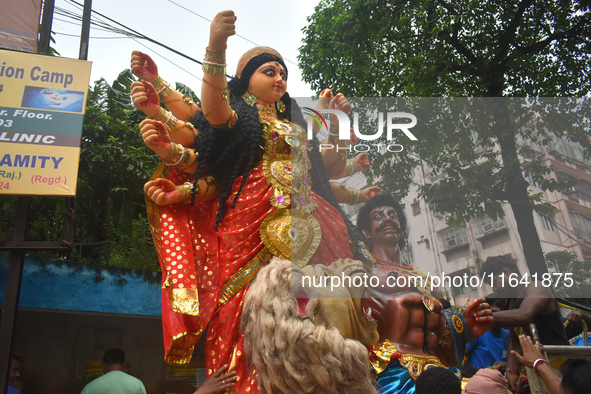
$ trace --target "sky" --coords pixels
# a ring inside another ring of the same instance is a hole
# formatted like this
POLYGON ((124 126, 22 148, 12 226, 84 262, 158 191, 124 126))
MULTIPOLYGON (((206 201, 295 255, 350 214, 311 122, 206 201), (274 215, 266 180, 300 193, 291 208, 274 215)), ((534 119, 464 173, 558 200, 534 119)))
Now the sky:
MULTIPOLYGON (((97 12, 197 60, 202 61, 209 38, 210 21, 220 11, 229 9, 234 11, 236 16, 236 35, 229 38, 227 53, 228 74, 234 75, 239 57, 249 49, 258 45, 270 46, 282 53, 289 71, 288 91, 292 97, 309 97, 315 94, 308 85, 301 81, 301 74, 297 66, 297 54, 303 37, 302 28, 307 25, 306 18, 313 13, 318 0, 304 0, 296 2, 284 2, 264 0, 253 2, 244 0, 218 1, 186 0, 92 0, 92 9, 97 12)), ((137 49, 150 55, 158 66, 160 75, 170 83, 181 82, 199 93, 203 73, 200 65, 153 43, 143 40, 134 39, 91 25, 88 58, 92 63, 90 84, 102 77, 111 84, 120 72, 129 67, 131 52, 137 49)), ((55 0, 55 10, 52 29, 56 43, 51 45, 64 57, 78 59, 80 42, 81 22, 59 14, 62 8, 81 16, 82 9, 70 0, 55 0)), ((93 13, 93 18, 101 19, 116 27, 120 26, 93 13)), ((82 5, 85 0, 75 0, 82 5)))

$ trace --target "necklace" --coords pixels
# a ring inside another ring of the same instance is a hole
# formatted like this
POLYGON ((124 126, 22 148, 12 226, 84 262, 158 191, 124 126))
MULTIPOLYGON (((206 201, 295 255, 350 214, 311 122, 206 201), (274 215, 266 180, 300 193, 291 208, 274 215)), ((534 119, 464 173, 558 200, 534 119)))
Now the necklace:
POLYGON ((382 264, 385 265, 397 267, 409 270, 411 270, 414 268, 410 265, 405 263, 396 263, 392 261, 379 258, 380 257, 373 256, 376 260, 377 262, 382 264))
POLYGON ((275 119, 277 118, 277 114, 276 109, 274 104, 268 104, 264 106, 258 106, 257 104, 257 109, 260 117, 270 119, 275 119))

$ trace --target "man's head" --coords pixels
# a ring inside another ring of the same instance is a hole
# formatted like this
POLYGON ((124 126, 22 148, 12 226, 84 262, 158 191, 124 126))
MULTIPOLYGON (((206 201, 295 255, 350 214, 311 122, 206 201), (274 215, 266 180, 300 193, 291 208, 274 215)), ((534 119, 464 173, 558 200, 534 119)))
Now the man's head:
POLYGON ((104 354, 103 359, 103 369, 105 372, 113 370, 122 370, 124 363, 125 359, 125 355, 122 350, 117 348, 107 350, 104 354))
POLYGON ((397 243, 401 250, 406 244, 407 228, 407 221, 400 203, 391 194, 381 194, 374 197, 365 204, 359 211, 357 219, 357 225, 360 231, 364 236, 371 250, 376 243, 389 242, 397 243))
POLYGON ((452 372, 446 368, 442 367, 433 367, 425 370, 420 374, 416 381, 416 394, 431 394, 435 392, 450 394, 460 394, 462 389, 460 379, 452 372))
POLYGON ((506 292, 512 289, 520 288, 520 286, 512 286, 516 278, 518 283, 521 278, 521 275, 517 265, 517 261, 505 256, 494 256, 488 258, 483 265, 482 270, 487 277, 492 274, 493 290, 503 296, 512 296, 506 292))
POLYGON ((591 390, 591 381, 589 377, 591 374, 591 363, 587 360, 579 358, 571 358, 561 365, 560 371, 563 376, 561 382, 565 394, 584 393, 589 393, 591 390))
POLYGON ((10 385, 15 386, 18 384, 18 380, 20 379, 21 375, 21 368, 23 363, 23 359, 18 356, 13 354, 12 356, 11 354, 11 361, 9 373, 9 381, 10 385))

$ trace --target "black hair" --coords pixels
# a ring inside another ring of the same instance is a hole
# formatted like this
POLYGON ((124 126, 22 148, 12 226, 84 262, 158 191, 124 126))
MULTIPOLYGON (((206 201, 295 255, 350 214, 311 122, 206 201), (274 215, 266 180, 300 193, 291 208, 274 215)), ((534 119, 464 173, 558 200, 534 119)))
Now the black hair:
POLYGON ((111 348, 113 349, 109 349, 104 353, 103 358, 103 363, 109 365, 113 365, 117 364, 124 365, 125 357, 123 350, 116 348, 111 348))
POLYGON ((444 394, 461 394, 462 389, 460 379, 452 372, 446 368, 442 367, 433 367, 425 370, 420 374, 416 380, 416 394, 431 394, 435 393, 444 394))
MULTIPOLYGON (((237 77, 233 77, 228 83, 230 91, 230 106, 238 115, 238 122, 232 129, 226 130, 214 129, 205 117, 201 110, 191 121, 199 131, 194 147, 199 154, 198 165, 195 174, 194 191, 196 186, 198 178, 207 173, 215 178, 218 186, 219 197, 219 206, 216 214, 215 227, 216 231, 225 216, 229 206, 234 208, 251 171, 261 160, 264 154, 263 127, 259 119, 257 107, 248 105, 242 97, 244 90, 244 81, 237 77), (237 191, 231 201, 229 201, 236 180, 242 177, 237 191)), ((360 251, 361 237, 349 219, 344 213, 338 203, 330 186, 328 175, 320 152, 318 139, 314 134, 312 142, 312 148, 309 152, 309 159, 311 163, 311 170, 312 190, 325 200, 341 214, 347 226, 352 245, 352 251, 357 259, 364 260, 360 251)), ((297 124, 306 129, 306 123, 297 102, 286 93, 280 100, 286 105, 283 112, 277 111, 278 116, 297 124)), ((242 76, 246 78, 247 74, 243 72, 242 76)), ((191 201, 194 202, 194 193, 191 201)))
MULTIPOLYGON (((371 220, 370 213, 375 207, 386 206, 392 207, 395 209, 400 225, 399 233, 401 236, 398 245, 401 250, 405 247, 407 234, 407 220, 401 205, 391 194, 380 194, 375 196, 362 206, 358 212, 357 221, 357 226, 360 232, 361 230, 371 231, 371 220)), ((365 242, 371 250, 373 246, 370 240, 364 237, 365 242)))
POLYGON ((579 358, 570 358, 560 366, 560 370, 562 377, 561 384, 566 393, 574 394, 591 392, 591 362, 587 360, 579 358))
POLYGON ((236 94, 242 96, 248 90, 249 82, 251 77, 258 68, 262 65, 268 62, 277 62, 281 64, 285 69, 286 77, 288 72, 287 68, 282 58, 276 55, 269 53, 265 52, 257 55, 250 59, 243 69, 240 78, 237 79, 237 84, 235 88, 236 94))
POLYGON ((520 275, 516 260, 509 258, 505 256, 500 255, 496 256, 488 257, 482 267, 482 271, 486 273, 498 274, 505 268, 506 268, 520 275))

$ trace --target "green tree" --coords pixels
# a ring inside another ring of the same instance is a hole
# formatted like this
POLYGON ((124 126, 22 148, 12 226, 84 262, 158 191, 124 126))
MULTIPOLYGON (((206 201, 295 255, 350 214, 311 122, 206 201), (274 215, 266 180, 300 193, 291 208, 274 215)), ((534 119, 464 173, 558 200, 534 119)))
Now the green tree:
MULTIPOLYGON (((81 148, 77 194, 77 209, 76 213, 77 229, 75 245, 78 260, 97 263, 111 263, 112 247, 132 235, 132 222, 140 217, 145 211, 143 185, 158 164, 157 158, 144 146, 138 126, 142 118, 141 114, 130 105, 129 90, 133 77, 128 69, 120 74, 111 86, 103 79, 96 82, 93 88, 89 89, 81 148)), ((148 243, 146 249, 152 249, 148 243)))
POLYGON ((571 273, 573 280, 571 284, 568 280, 561 280, 556 276, 552 277, 553 283, 557 283, 553 290, 555 295, 559 297, 572 298, 578 298, 581 303, 590 304, 591 299, 587 298, 591 293, 591 273, 589 270, 589 264, 578 260, 576 254, 568 251, 563 251, 559 252, 553 252, 546 254, 546 263, 549 268, 554 268, 557 273, 571 273))
MULTIPOLYGON (((585 96, 591 90, 588 74, 591 64, 591 30, 589 2, 571 1, 548 2, 524 0, 518 2, 461 0, 452 2, 444 0, 326 1, 320 3, 309 20, 299 58, 305 80, 317 89, 330 86, 348 96, 369 97, 403 96, 420 97, 447 96, 496 97, 517 96, 585 96)), ((485 212, 493 217, 501 212, 501 203, 506 201, 512 206, 528 266, 532 272, 546 273, 544 257, 533 220, 533 209, 537 196, 529 196, 517 140, 538 139, 548 142, 553 134, 562 138, 564 130, 542 122, 534 131, 517 122, 506 102, 498 100, 491 109, 494 118, 484 127, 469 127, 472 133, 446 132, 425 129, 420 138, 428 144, 408 144, 405 153, 391 159, 381 155, 373 155, 373 170, 390 190, 409 186, 400 172, 417 162, 417 156, 438 173, 446 175, 438 182, 420 189, 435 210, 453 212, 456 223, 485 212)), ((577 127, 571 129, 567 138, 589 147, 584 127, 588 119, 588 105, 570 102, 565 104, 573 117, 578 115, 577 127)), ((548 170, 540 161, 531 160, 529 166, 539 180, 548 170)), ((546 182, 545 187, 552 188, 558 185, 546 182)))

